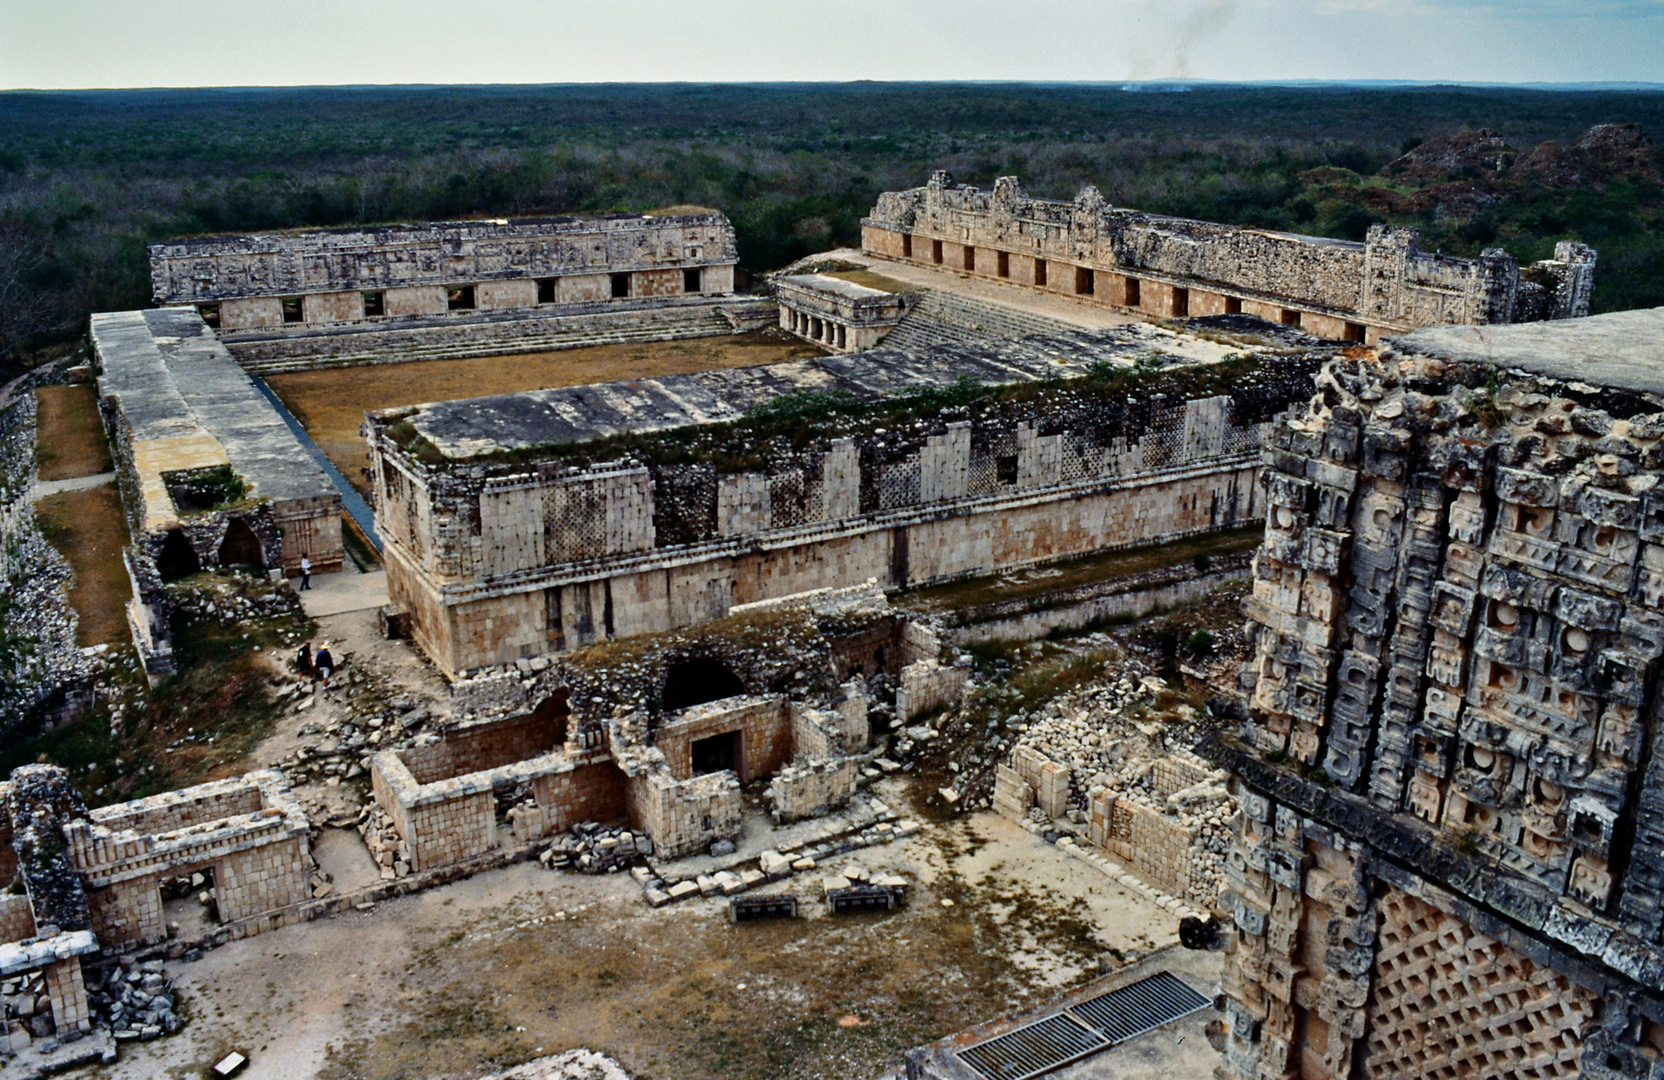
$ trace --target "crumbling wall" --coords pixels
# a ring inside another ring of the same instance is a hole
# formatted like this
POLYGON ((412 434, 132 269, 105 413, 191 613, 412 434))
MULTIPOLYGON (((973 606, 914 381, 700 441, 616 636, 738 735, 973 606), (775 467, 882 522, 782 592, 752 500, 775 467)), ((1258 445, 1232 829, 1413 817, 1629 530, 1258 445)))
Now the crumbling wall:
POLYGON ((943 665, 933 657, 912 663, 902 669, 896 697, 896 713, 898 718, 905 722, 940 708, 951 706, 963 699, 968 673, 964 667, 943 665))
POLYGON ((1067 815, 1070 786, 1070 771, 1068 767, 1052 760, 1033 747, 1020 745, 1012 753, 1010 767, 1033 794, 1034 804, 1050 817, 1061 818, 1067 815))
POLYGON ((33 914, 31 902, 27 896, 19 894, 0 897, 0 943, 11 943, 36 936, 36 925, 33 914))
POLYGON ((93 929, 106 944, 151 944, 167 938, 159 886, 162 880, 202 870, 212 871, 214 902, 220 922, 232 925, 298 904, 309 898, 309 824, 278 769, 270 769, 99 809, 65 822, 63 833, 69 858, 86 889, 93 929))
POLYGON ((12 731, 39 718, 44 713, 85 699, 91 665, 75 642, 77 619, 65 592, 72 573, 68 565, 46 539, 35 516, 31 490, 37 478, 35 451, 36 399, 26 388, 0 411, 0 593, 7 601, 0 615, 0 643, 12 646, 0 648, 0 733, 12 731))
POLYGON ((629 817, 633 825, 648 833, 660 857, 673 858, 702 850, 715 841, 738 836, 742 828, 743 806, 739 782, 727 771, 677 781, 661 763, 631 776, 628 782, 629 817))
POLYGON ((788 765, 776 775, 766 793, 772 812, 779 822, 789 822, 820 815, 844 805, 854 792, 859 772, 859 762, 849 756, 835 759, 788 765))

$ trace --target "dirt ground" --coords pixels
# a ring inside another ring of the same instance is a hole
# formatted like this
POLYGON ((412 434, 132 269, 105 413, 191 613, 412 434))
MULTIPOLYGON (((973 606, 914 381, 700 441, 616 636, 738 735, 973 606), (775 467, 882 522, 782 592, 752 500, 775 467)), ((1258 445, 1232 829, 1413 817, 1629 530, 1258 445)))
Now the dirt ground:
POLYGON ((323 451, 349 481, 362 490, 370 457, 359 431, 364 412, 384 408, 600 382, 640 379, 722 368, 755 366, 820 355, 822 351, 773 327, 750 333, 673 341, 618 344, 522 355, 406 362, 272 375, 267 381, 323 451))
MULTIPOLYGON (((1174 918, 1004 819, 982 815, 930 827, 910 840, 833 859, 902 873, 917 882, 907 908, 891 914, 826 916, 813 873, 776 888, 796 890, 807 915, 795 920, 731 926, 721 899, 692 901, 654 911, 627 875, 588 877, 522 864, 358 912, 247 939, 168 969, 186 999, 191 1021, 178 1037, 125 1048, 111 1080, 195 1077, 232 1048, 251 1057, 246 1080, 319 1076, 327 1080, 466 1077, 582 1045, 612 1053, 640 1080, 731 1080, 877 1076, 897 1066, 903 1050, 1020 1006, 1036 1004, 1096 974, 1101 957, 1112 966, 1147 954, 1175 940, 1174 918)), ((897 780, 881 794, 902 802, 897 780)))
POLYGON ((47 481, 78 478, 108 472, 113 468, 98 409, 95 389, 90 383, 42 387, 37 390, 37 456, 40 480, 47 481))
POLYGON ((68 561, 75 572, 69 599, 79 618, 77 641, 82 646, 124 642, 129 635, 124 609, 132 589, 121 555, 129 538, 118 490, 112 483, 97 487, 43 497, 35 506, 49 541, 68 561))

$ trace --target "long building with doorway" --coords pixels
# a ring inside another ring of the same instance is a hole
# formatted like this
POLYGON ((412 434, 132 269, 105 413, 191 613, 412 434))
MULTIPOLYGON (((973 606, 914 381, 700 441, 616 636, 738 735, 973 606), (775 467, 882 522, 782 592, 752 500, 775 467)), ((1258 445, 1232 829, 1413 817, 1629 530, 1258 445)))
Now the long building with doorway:
POLYGON ((623 383, 575 387, 382 411, 368 416, 374 495, 392 602, 404 609, 413 638, 446 674, 715 619, 735 605, 872 579, 897 588, 1239 526, 1262 516, 1258 444, 1267 419, 1307 395, 1314 361, 1275 357, 1234 361, 1232 380, 1193 360, 1141 381, 1115 375, 1138 365, 1159 370, 1182 347, 1223 362, 1225 347, 1135 325, 1093 333, 864 353, 623 383))
POLYGON ((954 183, 948 172, 936 172, 923 187, 881 194, 862 226, 862 250, 870 256, 937 267, 978 278, 998 280, 1158 319, 1242 313, 1297 327, 1322 338, 1373 343, 1382 336, 1440 324, 1496 324, 1587 315, 1594 280, 1595 252, 1581 243, 1561 242, 1553 258, 1523 268, 1501 249, 1488 249, 1476 260, 1421 252, 1416 229, 1376 225, 1362 243, 1148 214, 1110 206, 1096 187, 1087 186, 1070 202, 1029 198, 1015 177, 1000 177, 989 192, 954 183))
POLYGON ((164 583, 205 568, 237 565, 295 576, 304 557, 319 574, 341 569, 343 557, 340 490, 192 308, 94 314, 90 333, 99 373, 97 385, 133 543, 125 554, 135 593, 127 614, 146 670, 155 675, 173 670, 164 583))

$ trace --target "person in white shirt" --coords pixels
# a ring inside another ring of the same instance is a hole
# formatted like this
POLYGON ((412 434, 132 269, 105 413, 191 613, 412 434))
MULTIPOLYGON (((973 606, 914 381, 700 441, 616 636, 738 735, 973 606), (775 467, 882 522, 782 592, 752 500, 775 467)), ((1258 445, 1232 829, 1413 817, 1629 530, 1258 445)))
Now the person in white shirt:
POLYGON ((308 557, 303 555, 300 561, 301 579, 300 589, 305 590, 310 589, 311 565, 308 557))

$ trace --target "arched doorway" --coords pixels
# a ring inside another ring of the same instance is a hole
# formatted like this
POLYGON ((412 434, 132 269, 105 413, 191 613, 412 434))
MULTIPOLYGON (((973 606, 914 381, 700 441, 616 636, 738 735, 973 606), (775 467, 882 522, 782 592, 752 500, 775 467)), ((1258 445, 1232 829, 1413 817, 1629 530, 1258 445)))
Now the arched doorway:
POLYGON ((662 697, 663 707, 669 712, 720 699, 744 694, 746 690, 740 680, 722 661, 712 658, 691 658, 672 663, 667 673, 662 697))
POLYGON ((156 560, 158 571, 163 581, 172 581, 200 571, 202 565, 195 551, 181 529, 173 529, 168 531, 156 560))
POLYGON ((264 567, 262 544, 244 518, 236 517, 230 520, 219 551, 219 561, 222 566, 247 566, 264 567))

